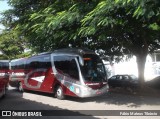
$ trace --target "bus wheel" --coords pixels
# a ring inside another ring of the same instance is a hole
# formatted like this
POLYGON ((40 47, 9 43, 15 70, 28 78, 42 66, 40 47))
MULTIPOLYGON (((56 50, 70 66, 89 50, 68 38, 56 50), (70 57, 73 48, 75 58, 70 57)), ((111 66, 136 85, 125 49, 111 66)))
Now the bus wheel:
POLYGON ((56 92, 55 96, 59 99, 61 100, 65 98, 62 87, 60 86, 58 86, 56 90, 56 92))
POLYGON ((21 93, 22 92, 24 91, 22 84, 22 82, 19 82, 18 89, 21 93))

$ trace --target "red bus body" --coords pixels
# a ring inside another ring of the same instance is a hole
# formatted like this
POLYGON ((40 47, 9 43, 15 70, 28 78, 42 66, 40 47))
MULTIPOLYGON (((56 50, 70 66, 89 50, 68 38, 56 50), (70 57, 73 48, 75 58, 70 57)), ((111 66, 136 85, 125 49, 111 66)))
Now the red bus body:
POLYGON ((108 87, 106 74, 103 63, 95 53, 90 51, 91 50, 79 49, 74 49, 70 48, 72 49, 67 49, 57 50, 51 53, 45 53, 30 57, 30 58, 14 60, 13 59, 10 63, 11 67, 10 74, 10 85, 14 87, 18 87, 24 89, 43 92, 51 93, 55 93, 58 98, 61 99, 66 95, 77 97, 90 97, 100 95, 105 93, 108 92, 108 87), (86 72, 89 71, 86 67, 88 62, 91 62, 91 64, 96 64, 96 70, 102 70, 94 74, 91 77, 87 76, 86 72))
POLYGON ((9 61, 7 60, 0 60, 0 98, 4 96, 6 93, 6 89, 8 88, 9 76, 9 61))

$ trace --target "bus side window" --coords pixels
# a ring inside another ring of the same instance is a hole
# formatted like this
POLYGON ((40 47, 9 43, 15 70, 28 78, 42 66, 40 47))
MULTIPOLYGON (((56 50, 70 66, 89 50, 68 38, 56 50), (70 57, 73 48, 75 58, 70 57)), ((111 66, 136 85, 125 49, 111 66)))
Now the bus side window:
POLYGON ((78 69, 75 59, 75 57, 67 56, 55 56, 54 59, 54 63, 55 67, 58 72, 67 76, 69 76, 76 80, 79 80, 79 76, 78 69))
POLYGON ((5 62, 0 64, 2 65, 0 66, 2 70, 3 69, 9 69, 9 63, 5 62))
POLYGON ((51 67, 51 63, 50 58, 49 56, 46 56, 39 58, 39 66, 40 68, 44 68, 47 69, 51 67))

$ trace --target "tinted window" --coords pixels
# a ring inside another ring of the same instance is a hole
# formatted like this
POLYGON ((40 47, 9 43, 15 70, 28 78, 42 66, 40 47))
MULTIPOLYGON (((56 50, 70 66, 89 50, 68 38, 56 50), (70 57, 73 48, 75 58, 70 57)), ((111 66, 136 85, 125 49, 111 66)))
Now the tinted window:
POLYGON ((0 62, 0 69, 3 69, 1 70, 5 69, 9 69, 9 62, 0 62))
POLYGON ((122 80, 123 79, 122 76, 117 76, 118 81, 119 80, 122 80))
POLYGON ((67 75, 73 78, 74 79, 79 80, 79 76, 78 69, 76 62, 75 57, 71 56, 54 56, 54 63, 55 67, 58 72, 63 74, 66 75, 67 75))
POLYGON ((120 76, 123 77, 122 80, 128 80, 128 76, 120 76))
POLYGON ((25 67, 25 60, 23 58, 22 60, 12 61, 11 64, 11 69, 24 69, 25 67))
POLYGON ((40 57, 37 57, 31 58, 28 60, 26 65, 28 66, 25 66, 29 69, 35 69, 42 68, 46 68, 44 69, 51 67, 51 63, 50 58, 49 56, 44 56, 40 57))
POLYGON ((114 76, 109 79, 114 80, 116 79, 116 76, 114 76))
POLYGON ((138 80, 138 78, 134 75, 130 75, 131 79, 134 80, 138 80))

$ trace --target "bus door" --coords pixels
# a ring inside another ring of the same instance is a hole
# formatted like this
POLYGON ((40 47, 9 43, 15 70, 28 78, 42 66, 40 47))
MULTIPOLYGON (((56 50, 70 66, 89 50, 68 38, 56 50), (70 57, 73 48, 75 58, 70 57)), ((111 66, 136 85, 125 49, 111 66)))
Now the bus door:
POLYGON ((81 86, 80 80, 78 64, 77 58, 75 56, 61 55, 53 55, 52 57, 53 63, 52 61, 53 68, 52 66, 53 72, 57 80, 60 84, 63 89, 65 94, 68 95, 72 95, 72 96, 76 94, 76 93, 80 93, 80 84, 81 86))

